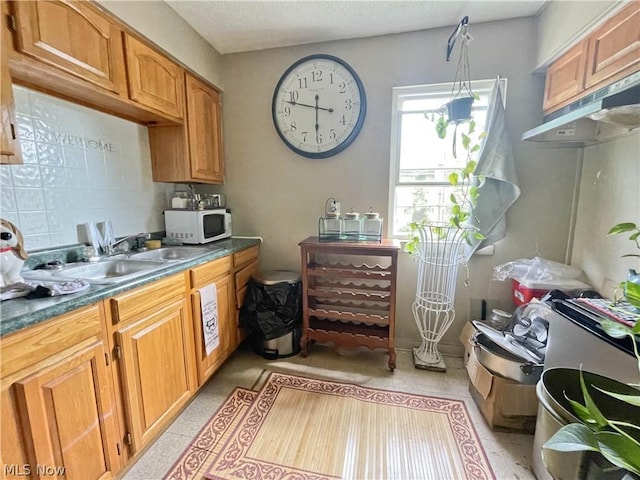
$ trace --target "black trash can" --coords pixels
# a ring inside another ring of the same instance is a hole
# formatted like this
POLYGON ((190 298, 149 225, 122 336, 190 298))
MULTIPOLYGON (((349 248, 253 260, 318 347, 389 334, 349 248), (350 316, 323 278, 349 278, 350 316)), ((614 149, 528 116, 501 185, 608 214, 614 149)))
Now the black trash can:
POLYGON ((292 356, 300 352, 300 344, 302 317, 301 296, 301 283, 300 276, 295 272, 280 270, 259 272, 251 278, 243 304, 240 311, 240 325, 247 330, 252 347, 256 353, 268 359, 274 359, 292 356))

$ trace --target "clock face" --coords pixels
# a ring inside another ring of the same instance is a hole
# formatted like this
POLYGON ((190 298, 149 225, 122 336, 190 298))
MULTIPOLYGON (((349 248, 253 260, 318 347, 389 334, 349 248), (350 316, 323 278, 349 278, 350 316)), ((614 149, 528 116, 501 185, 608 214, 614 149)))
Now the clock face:
POLYGON ((362 83, 353 69, 343 61, 330 55, 318 54, 302 58, 286 70, 275 88, 272 104, 272 114, 275 127, 280 137, 290 149, 301 155, 311 158, 325 158, 341 152, 356 138, 363 124, 366 112, 366 98, 362 83))

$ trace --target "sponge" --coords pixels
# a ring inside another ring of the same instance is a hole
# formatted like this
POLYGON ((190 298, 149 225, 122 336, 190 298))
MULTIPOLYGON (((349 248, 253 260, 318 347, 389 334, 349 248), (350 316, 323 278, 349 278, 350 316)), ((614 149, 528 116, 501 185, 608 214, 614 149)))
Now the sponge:
POLYGON ((161 241, 159 240, 146 240, 145 243, 145 247, 149 249, 156 249, 161 248, 161 241))

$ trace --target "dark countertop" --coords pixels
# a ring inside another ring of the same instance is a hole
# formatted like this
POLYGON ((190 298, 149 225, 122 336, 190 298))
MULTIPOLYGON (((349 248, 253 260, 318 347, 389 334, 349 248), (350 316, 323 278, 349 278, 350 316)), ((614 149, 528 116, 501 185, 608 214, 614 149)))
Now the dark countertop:
POLYGON ((89 289, 78 293, 38 299, 30 299, 20 298, 3 301, 0 305, 0 336, 4 336, 83 306, 89 305, 123 292, 132 289, 210 261, 227 256, 260 243, 258 238, 232 238, 200 246, 203 250, 203 255, 189 260, 178 262, 169 262, 164 266, 151 272, 147 275, 127 281, 106 285, 91 285, 89 289))

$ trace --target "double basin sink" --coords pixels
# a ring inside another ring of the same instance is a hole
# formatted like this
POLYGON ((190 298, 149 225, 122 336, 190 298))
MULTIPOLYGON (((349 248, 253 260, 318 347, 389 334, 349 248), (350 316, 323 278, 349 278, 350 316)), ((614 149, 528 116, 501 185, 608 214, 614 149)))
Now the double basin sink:
POLYGON ((93 284, 111 284, 129 280, 163 268, 168 265, 190 260, 197 257, 211 253, 210 249, 195 247, 174 246, 140 252, 128 253, 104 258, 95 263, 80 262, 67 264, 58 269, 52 270, 42 269, 22 271, 22 276, 27 280, 62 281, 72 279, 81 279, 93 284))

